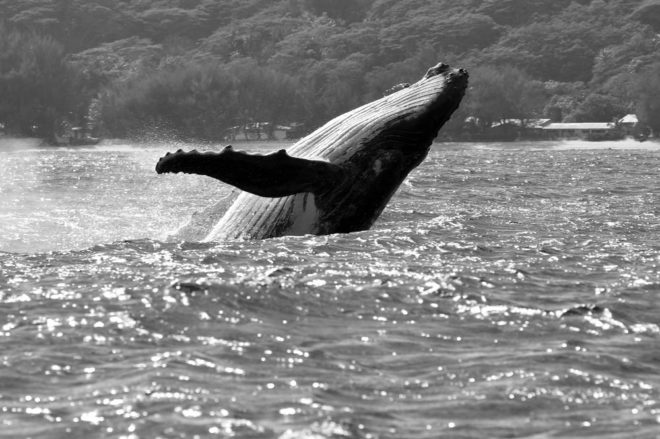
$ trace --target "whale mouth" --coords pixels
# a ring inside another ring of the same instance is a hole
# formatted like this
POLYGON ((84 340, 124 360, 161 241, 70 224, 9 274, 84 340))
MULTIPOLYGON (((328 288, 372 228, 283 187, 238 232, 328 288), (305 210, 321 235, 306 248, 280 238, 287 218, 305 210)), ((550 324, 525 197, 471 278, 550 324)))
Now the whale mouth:
POLYGON ((453 68, 444 63, 439 63, 429 69, 423 77, 418 82, 403 88, 388 96, 386 100, 390 105, 391 116, 395 119, 403 118, 407 120, 418 119, 429 119, 425 128, 436 133, 456 109, 462 100, 468 85, 469 73, 463 68, 453 68))
POLYGON ((469 77, 468 72, 464 69, 451 69, 443 64, 438 65, 447 67, 440 72, 434 74, 434 70, 439 66, 437 66, 429 70, 423 80, 427 80, 432 79, 437 76, 442 76, 444 79, 444 85, 435 98, 431 101, 427 110, 430 114, 432 118, 432 122, 437 128, 435 131, 436 136, 439 130, 447 121, 458 107, 467 89, 469 77))
MULTIPOLYGON (((424 89, 429 88, 428 94, 435 94, 429 101, 430 107, 435 107, 448 104, 455 102, 457 107, 461 100, 467 88, 469 76, 468 72, 464 69, 460 68, 453 68, 443 63, 439 63, 437 66, 431 67, 420 81, 413 85, 424 89)), ((449 105, 451 109, 450 114, 455 110, 455 106, 449 105)), ((426 93, 420 89, 419 94, 426 93)))

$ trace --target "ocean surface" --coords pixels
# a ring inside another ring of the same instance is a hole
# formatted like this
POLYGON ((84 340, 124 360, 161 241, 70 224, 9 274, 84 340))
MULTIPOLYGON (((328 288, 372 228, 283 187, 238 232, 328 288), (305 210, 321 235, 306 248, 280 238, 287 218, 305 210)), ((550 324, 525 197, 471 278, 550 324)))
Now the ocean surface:
MULTIPOLYGON (((87 148, 49 148, 0 139, 0 438, 266 438, 289 439, 354 438, 660 438, 660 144, 651 142, 463 144, 435 144, 426 161, 409 176, 371 231, 343 235, 290 237, 250 242, 200 243, 198 237, 228 206, 236 192, 214 179, 191 175, 155 175, 154 164, 167 151, 198 146, 183 144, 105 145, 87 148)), ((236 149, 266 152, 268 144, 235 144, 236 149)))

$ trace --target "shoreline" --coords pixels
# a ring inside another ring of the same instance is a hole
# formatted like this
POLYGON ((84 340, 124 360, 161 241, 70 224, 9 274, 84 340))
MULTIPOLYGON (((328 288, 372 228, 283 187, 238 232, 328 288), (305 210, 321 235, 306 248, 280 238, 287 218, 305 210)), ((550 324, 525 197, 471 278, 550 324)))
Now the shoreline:
MULTIPOLYGON (((163 139, 105 139, 94 145, 79 145, 75 146, 63 145, 51 145, 38 138, 26 137, 2 136, 0 140, 0 151, 23 150, 41 150, 56 149, 60 150, 101 149, 116 147, 129 147, 155 148, 165 146, 169 148, 185 147, 192 145, 212 149, 229 145, 241 147, 251 147, 259 149, 269 149, 286 148, 301 139, 279 140, 246 140, 224 141, 207 141, 163 139)), ((660 148, 660 138, 651 138, 642 142, 638 141, 631 137, 618 140, 600 141, 592 141, 581 139, 551 139, 483 140, 435 139, 432 146, 439 145, 469 145, 498 146, 503 148, 507 146, 516 147, 521 145, 532 146, 546 146, 560 149, 574 147, 582 149, 655 149, 660 148)))

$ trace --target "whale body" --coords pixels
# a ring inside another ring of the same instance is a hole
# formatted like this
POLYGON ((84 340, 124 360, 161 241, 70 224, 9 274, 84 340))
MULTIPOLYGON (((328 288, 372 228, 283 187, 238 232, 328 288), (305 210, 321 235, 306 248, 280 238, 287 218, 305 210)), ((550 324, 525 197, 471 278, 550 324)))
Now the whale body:
POLYGON ((368 229, 372 226, 407 175, 425 158, 438 131, 458 107, 467 87, 468 73, 441 63, 429 69, 421 80, 411 85, 402 85, 398 91, 339 116, 285 150, 266 155, 259 155, 236 151, 230 145, 220 152, 179 151, 167 154, 158 161, 156 168, 157 173, 193 173, 213 177, 243 190, 224 215, 203 240, 212 241, 235 239, 260 239, 291 235, 346 233, 368 229))

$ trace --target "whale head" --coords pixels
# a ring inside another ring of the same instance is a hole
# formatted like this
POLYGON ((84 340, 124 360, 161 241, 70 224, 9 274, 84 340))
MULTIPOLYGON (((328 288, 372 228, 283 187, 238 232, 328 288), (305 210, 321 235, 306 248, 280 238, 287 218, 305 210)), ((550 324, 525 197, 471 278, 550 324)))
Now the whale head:
POLYGON ((347 232, 368 229, 378 217, 396 190, 410 172, 423 161, 440 129, 458 107, 464 95, 468 82, 468 74, 465 70, 452 68, 445 64, 441 63, 429 69, 422 79, 411 85, 403 86, 396 92, 335 118, 290 149, 290 154, 302 153, 306 157, 324 160, 343 169, 343 179, 329 183, 326 191, 317 195, 316 201, 320 211, 319 218, 320 233, 347 232))

